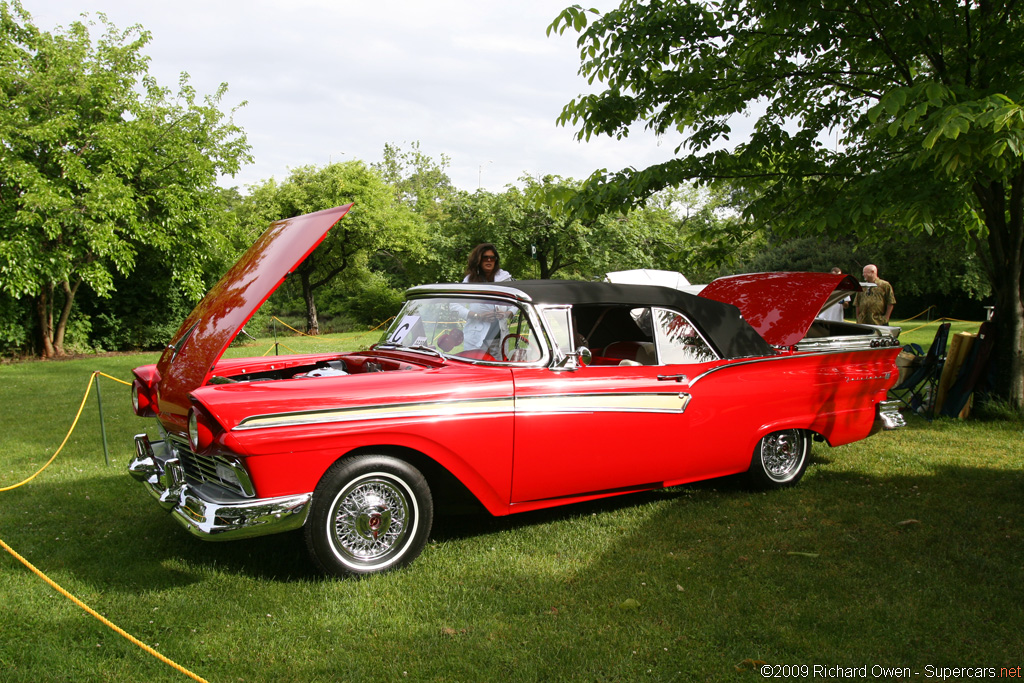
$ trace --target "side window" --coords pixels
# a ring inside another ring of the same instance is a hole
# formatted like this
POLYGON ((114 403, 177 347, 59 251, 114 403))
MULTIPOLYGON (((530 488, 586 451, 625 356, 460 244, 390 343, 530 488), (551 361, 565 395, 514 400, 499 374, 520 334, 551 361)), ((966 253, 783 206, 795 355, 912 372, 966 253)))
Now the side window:
POLYGON ((677 364, 698 363, 718 360, 717 356, 693 325, 682 314, 666 309, 654 308, 653 313, 661 364, 677 364))
POLYGON ((573 350, 572 335, 572 324, 570 318, 569 307, 554 307, 542 309, 542 315, 546 324, 554 337, 554 342, 559 349, 564 353, 571 353, 573 350))

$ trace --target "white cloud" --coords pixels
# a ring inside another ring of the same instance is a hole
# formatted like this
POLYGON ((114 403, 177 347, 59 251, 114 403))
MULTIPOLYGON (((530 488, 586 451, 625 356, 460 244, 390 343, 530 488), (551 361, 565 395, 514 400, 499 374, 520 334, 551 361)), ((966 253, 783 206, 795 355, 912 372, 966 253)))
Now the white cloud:
MULTIPOLYGON (((188 72, 199 94, 212 94, 222 81, 230 85, 223 109, 248 101, 235 117, 252 144, 255 163, 224 184, 248 185, 273 177, 284 180, 289 168, 355 158, 370 162, 378 160, 386 143, 405 145, 418 140, 423 152, 434 157, 450 156, 450 176, 459 187, 499 190, 525 173, 584 177, 597 168, 641 167, 670 158, 674 143, 659 145, 651 135, 635 134, 624 141, 598 140, 585 144, 573 141, 573 130, 554 123, 563 105, 588 86, 576 73, 579 63, 574 32, 547 37, 544 29, 571 0, 527 0, 501 3, 490 0, 381 0, 377 2, 333 0, 189 0, 141 2, 134 0, 90 0, 91 12, 103 12, 121 30, 138 23, 153 34, 150 71, 162 86, 176 87, 179 72, 188 72)), ((38 28, 47 30, 79 20, 82 0, 24 0, 38 28)), ((597 5, 606 9, 617 4, 607 0, 597 5)))

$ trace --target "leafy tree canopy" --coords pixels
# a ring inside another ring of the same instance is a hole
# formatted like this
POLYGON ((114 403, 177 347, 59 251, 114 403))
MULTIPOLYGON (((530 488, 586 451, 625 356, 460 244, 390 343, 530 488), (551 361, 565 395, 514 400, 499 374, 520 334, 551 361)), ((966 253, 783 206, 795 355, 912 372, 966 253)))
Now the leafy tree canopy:
POLYGON ((214 210, 217 176, 234 173, 249 157, 245 135, 218 107, 227 85, 201 101, 183 73, 175 96, 148 75, 148 58, 142 53, 151 35, 137 25, 122 32, 97 15, 104 34, 93 43, 89 24, 78 22, 54 34, 39 31, 17 0, 0 0, 0 166, 0 289, 9 296, 35 299, 44 355, 61 354, 63 334, 77 288, 83 283, 101 295, 110 292, 115 275, 132 272, 140 247, 154 248, 167 254, 173 265, 172 280, 185 291, 198 296, 202 290, 202 264, 209 251, 203 245, 223 232, 227 214, 214 210))
POLYGON ((786 234, 841 232, 879 241, 911 232, 956 231, 970 239, 995 293, 999 330, 997 360, 1004 369, 1002 390, 1016 406, 1024 405, 1022 270, 1024 263, 1024 13, 1019 0, 860 0, 856 2, 785 0, 628 0, 604 15, 576 6, 563 10, 548 32, 572 29, 580 33, 581 73, 604 90, 575 98, 563 110, 559 122, 578 126, 578 137, 629 135, 630 126, 640 123, 659 134, 684 134, 675 159, 649 168, 596 172, 572 205, 583 213, 632 204, 669 185, 727 179, 756 188, 745 215, 786 234), (753 133, 730 150, 725 149, 739 116, 753 119, 753 133))
POLYGON ((306 307, 307 331, 315 334, 319 329, 315 293, 344 272, 355 277, 357 271, 365 274, 369 257, 385 250, 418 252, 423 241, 424 224, 411 207, 402 202, 393 187, 385 183, 379 174, 360 161, 350 161, 321 167, 307 166, 293 170, 286 181, 280 184, 272 179, 253 187, 239 209, 240 220, 254 239, 272 222, 354 202, 354 207, 328 234, 326 238, 295 271, 306 307))
POLYGON ((448 218, 444 229, 448 237, 448 253, 460 254, 462 259, 450 261, 443 273, 445 280, 461 280, 466 263, 465 257, 476 244, 490 241, 498 247, 503 267, 517 279, 540 278, 580 278, 601 277, 608 271, 629 268, 652 267, 680 249, 678 207, 672 199, 682 197, 681 193, 661 195, 647 207, 619 215, 600 215, 584 218, 560 210, 555 199, 578 191, 580 182, 555 176, 532 177, 523 176, 518 186, 510 186, 501 194, 480 191, 451 198, 448 202, 448 218))

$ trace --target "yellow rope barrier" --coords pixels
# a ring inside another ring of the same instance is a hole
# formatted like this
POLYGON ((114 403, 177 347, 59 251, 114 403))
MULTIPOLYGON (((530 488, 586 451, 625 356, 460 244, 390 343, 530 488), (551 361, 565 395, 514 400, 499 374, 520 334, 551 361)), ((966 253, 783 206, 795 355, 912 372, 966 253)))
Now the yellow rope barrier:
POLYGON ((31 481, 41 473, 53 462, 63 449, 77 425, 89 395, 92 385, 92 379, 98 374, 103 374, 96 371, 90 377, 90 381, 69 431, 60 445, 51 458, 38 470, 28 478, 16 484, 6 487, 0 488, 0 492, 9 491, 24 485, 31 481))
POLYGON ((297 354, 298 352, 284 344, 280 342, 277 342, 266 350, 262 355, 264 357, 266 356, 277 347, 282 347, 289 351, 289 352, 293 354, 297 354))
MULTIPOLYGON (((906 330, 902 330, 900 334, 906 334, 911 333, 932 325, 938 325, 944 322, 953 322, 969 324, 982 324, 978 321, 964 320, 945 317, 940 317, 935 320, 927 322, 916 327, 906 330)), ((906 320, 898 321, 891 321, 894 323, 905 323, 919 316, 915 316, 906 320)))
POLYGON ((286 323, 276 316, 272 316, 272 319, 280 323, 284 326, 296 333, 303 336, 311 336, 292 327, 286 323))
POLYGON ((936 307, 930 306, 923 311, 909 318, 907 318, 898 322, 904 322, 902 323, 908 322, 928 313, 928 312, 936 307))
POLYGON ((204 683, 208 683, 205 679, 176 663, 114 624, 63 588, 10 547, 7 543, 0 539, 0 545, 9 553, 58 592, 82 609, 108 627, 159 660, 194 680, 204 683))
MULTIPOLYGON (((122 629, 104 617, 59 585, 12 548, 0 538, 0 546, 58 592, 105 625, 160 661, 192 679, 201 683, 209 683, 205 679, 176 663, 122 629)), ((128 386, 131 383, 106 374, 100 371, 94 371, 90 377, 88 386, 70 429, 53 456, 36 473, 19 483, 8 487, 0 488, 0 492, 8 491, 24 485, 33 480, 53 462, 63 449, 77 425, 89 395, 95 376, 102 376, 128 386)))
POLYGON ((112 380, 131 387, 132 383, 106 374, 100 371, 94 371, 93 376, 98 375, 112 380))
POLYGON ((371 329, 368 333, 373 332, 378 330, 385 325, 389 323, 393 320, 395 316, 391 316, 383 322, 377 326, 371 329))

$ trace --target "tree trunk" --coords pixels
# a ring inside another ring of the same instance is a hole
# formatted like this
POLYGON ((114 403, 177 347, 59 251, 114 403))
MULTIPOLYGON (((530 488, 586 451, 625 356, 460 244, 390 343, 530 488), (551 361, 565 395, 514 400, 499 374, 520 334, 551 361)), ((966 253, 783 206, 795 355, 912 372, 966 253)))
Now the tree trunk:
POLYGON ((81 283, 81 279, 78 279, 73 287, 66 281, 62 283, 62 288, 64 292, 64 300, 60 315, 56 326, 53 331, 53 346, 57 355, 61 356, 65 355, 64 342, 67 325, 68 320, 70 316, 75 296, 78 288, 81 283))
POLYGON ((994 393, 1019 411, 1024 409, 1024 293, 1022 289, 1022 275, 1024 271, 1024 174, 1020 174, 1005 188, 996 183, 975 186, 975 194, 979 199, 988 233, 986 244, 977 239, 976 246, 989 275, 995 298, 994 318, 996 337, 991 362, 994 370, 991 374, 995 382, 994 393))
POLYGON ((37 316, 39 324, 40 346, 43 358, 52 358, 57 355, 53 344, 53 330, 52 307, 53 287, 52 283, 46 283, 41 289, 36 302, 37 316))
POLYGON ((299 269, 298 272, 300 279, 303 296, 306 306, 307 324, 307 328, 306 332, 311 335, 318 335, 319 331, 318 318, 316 306, 312 287, 310 281, 310 273, 304 269, 299 269))
POLYGON ((994 314, 996 336, 992 361, 995 371, 990 374, 995 380, 995 394, 1006 398, 1012 406, 1018 410, 1024 409, 1024 307, 1018 283, 1004 287, 997 293, 994 314))

